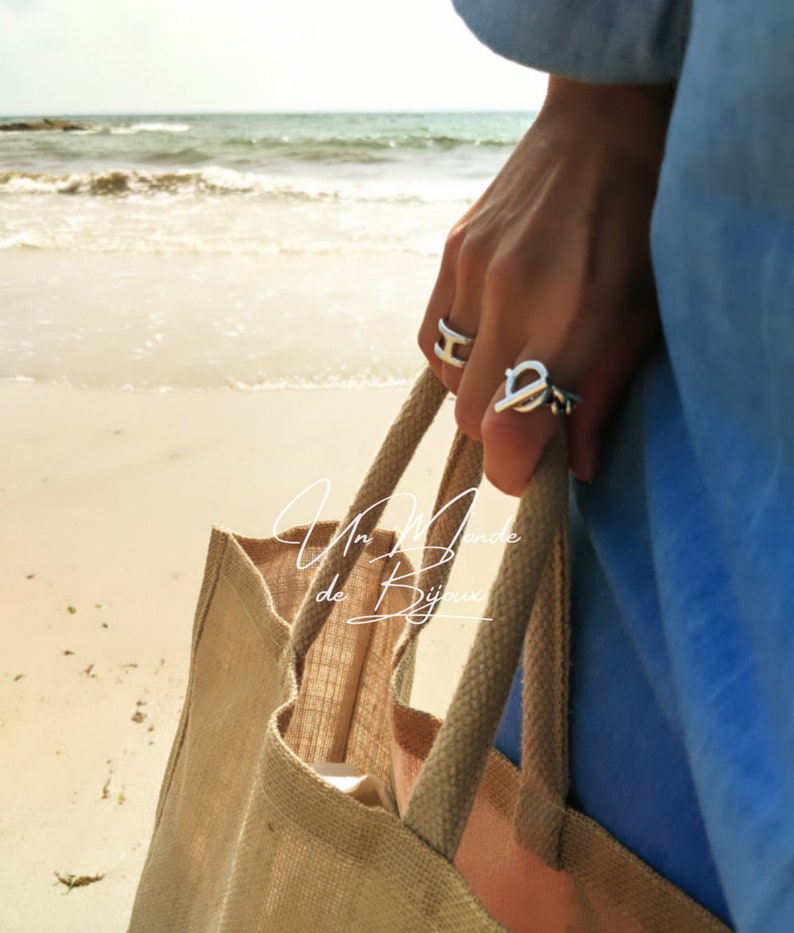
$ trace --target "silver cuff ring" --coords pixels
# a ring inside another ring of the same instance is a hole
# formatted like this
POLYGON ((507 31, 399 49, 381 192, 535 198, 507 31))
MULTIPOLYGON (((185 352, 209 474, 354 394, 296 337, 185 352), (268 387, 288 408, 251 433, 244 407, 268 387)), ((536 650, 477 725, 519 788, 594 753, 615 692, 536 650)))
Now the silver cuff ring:
POLYGON ((505 396, 494 405, 495 411, 500 413, 511 408, 519 412, 528 412, 543 406, 549 407, 555 415, 569 415, 582 400, 581 396, 559 389, 552 384, 546 367, 538 361, 531 360, 518 363, 514 368, 506 370, 505 396), (518 382, 525 373, 534 373, 536 378, 531 382, 518 389, 518 382))
POLYGON ((455 346, 471 346, 475 338, 456 332, 448 326, 442 317, 438 322, 438 328, 440 335, 439 339, 434 345, 434 353, 443 362, 457 368, 463 368, 466 364, 467 360, 455 355, 455 346))

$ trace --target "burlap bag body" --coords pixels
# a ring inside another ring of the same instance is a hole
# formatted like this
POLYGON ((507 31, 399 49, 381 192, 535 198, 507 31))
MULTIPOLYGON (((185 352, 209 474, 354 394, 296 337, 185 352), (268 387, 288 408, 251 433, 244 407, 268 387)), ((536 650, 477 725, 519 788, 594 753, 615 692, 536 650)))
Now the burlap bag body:
MULTIPOLYGON (((406 623, 398 596, 391 596, 377 611, 395 617, 372 624, 348 625, 350 615, 369 615, 392 568, 407 565, 390 532, 375 530, 380 512, 371 510, 358 530, 372 539, 347 548, 332 524, 313 529, 310 554, 320 565, 297 570, 295 541, 305 538, 306 528, 265 540, 243 539, 219 528, 213 531, 194 629, 189 688, 161 791, 153 836, 133 910, 130 933, 223 931, 291 933, 532 930, 538 933, 697 933, 727 928, 632 855, 594 822, 567 807, 567 561, 564 526, 567 486, 562 444, 543 461, 522 499, 515 527, 522 541, 508 548, 485 613, 495 621, 482 624, 444 725, 409 706, 415 639, 422 627, 406 623), (308 763, 320 761, 344 762, 385 782, 400 811, 367 806, 327 784, 308 763), (525 669, 523 772, 492 749, 492 741, 523 649, 525 669), (316 599, 334 578, 349 598, 340 604, 316 599)), ((421 377, 391 430, 342 527, 392 491, 445 393, 429 370, 421 377)), ((479 447, 458 437, 450 455, 436 508, 480 481, 479 447)), ((465 510, 463 498, 431 525, 428 543, 448 543, 465 510)), ((451 565, 423 569, 423 584, 444 586, 451 565)))

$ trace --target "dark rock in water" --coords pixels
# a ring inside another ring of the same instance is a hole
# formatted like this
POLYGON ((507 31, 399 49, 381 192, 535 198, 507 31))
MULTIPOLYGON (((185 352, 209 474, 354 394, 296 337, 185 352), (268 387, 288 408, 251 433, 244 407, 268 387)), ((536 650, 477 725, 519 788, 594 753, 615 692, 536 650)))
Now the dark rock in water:
POLYGON ((21 121, 4 123, 0 123, 0 132, 8 132, 12 131, 19 132, 38 131, 47 130, 51 131, 58 130, 67 132, 72 131, 86 130, 90 128, 88 124, 84 124, 66 120, 45 118, 40 121, 21 121))

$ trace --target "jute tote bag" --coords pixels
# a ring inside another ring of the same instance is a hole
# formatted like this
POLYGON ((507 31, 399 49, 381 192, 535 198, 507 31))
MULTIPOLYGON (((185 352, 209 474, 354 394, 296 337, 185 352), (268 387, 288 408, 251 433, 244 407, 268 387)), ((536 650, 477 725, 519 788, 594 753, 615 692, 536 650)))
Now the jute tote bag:
MULTIPOLYGON (((552 445, 522 497, 514 529, 521 539, 507 548, 477 637, 444 723, 409 706, 416 638, 422 630, 410 589, 381 585, 407 572, 393 534, 376 528, 384 505, 446 393, 431 371, 425 370, 401 410, 343 523, 295 529, 266 540, 245 539, 218 528, 212 534, 195 621, 188 692, 159 798, 153 836, 133 909, 130 933, 221 931, 292 933, 396 933, 512 930, 518 933, 695 933, 728 929, 621 846, 599 825, 566 805, 568 666, 566 515, 567 481, 563 444, 552 445), (492 741, 523 650, 525 681, 522 772, 492 749, 492 741), (318 762, 335 763, 367 778, 349 793, 330 784, 318 762), (346 595, 344 602, 328 600, 329 587, 346 595)), ((463 493, 481 481, 480 447, 459 435, 453 444, 429 530, 420 577, 425 594, 447 582, 453 551, 471 501, 463 493)))

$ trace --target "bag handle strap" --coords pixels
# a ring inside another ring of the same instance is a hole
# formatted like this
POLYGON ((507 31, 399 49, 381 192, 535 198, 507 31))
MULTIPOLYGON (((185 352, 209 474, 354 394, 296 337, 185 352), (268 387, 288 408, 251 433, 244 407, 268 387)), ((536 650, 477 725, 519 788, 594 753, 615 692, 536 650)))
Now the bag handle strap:
POLYGON ((566 515, 561 534, 557 537, 543 574, 524 643, 522 705, 522 787, 515 819, 515 831, 524 844, 553 868, 559 868, 559 847, 570 780, 568 722, 570 645, 568 528, 566 515))
MULTIPOLYGON (((336 586, 341 589, 366 546, 365 540, 376 528, 388 502, 422 438, 433 421, 447 394, 446 389, 428 366, 420 374, 388 432, 339 529, 345 529, 357 520, 355 540, 351 542, 340 535, 324 555, 303 599, 291 631, 291 641, 300 672, 303 660, 330 614, 333 604, 326 600, 317 601, 317 596, 337 578, 336 586)), ((448 549, 458 529, 462 532, 471 505, 461 493, 480 486, 482 474, 482 447, 461 434, 457 434, 450 451, 439 487, 433 513, 439 517, 430 525, 423 555, 422 574, 426 592, 433 586, 444 587, 454 561, 454 550, 445 562, 437 566, 439 549, 448 549)))
MULTIPOLYGON (((513 530, 521 539, 505 550, 485 614, 494 621, 481 623, 458 686, 445 719, 416 782, 402 820, 439 853, 452 860, 460 842, 520 659, 529 620, 542 619, 544 626, 528 640, 530 654, 549 631, 557 633, 555 653, 567 642, 567 617, 554 612, 567 599, 566 580, 558 571, 567 560, 564 543, 568 493, 565 444, 560 434, 548 446, 531 480, 522 494, 513 530)), ((524 720, 530 724, 524 736, 524 783, 546 785, 545 792, 555 803, 564 798, 567 782, 567 675, 556 684, 552 699, 544 701, 549 678, 543 657, 547 648, 541 645, 541 661, 525 672, 525 682, 529 682, 529 704, 541 704, 524 709, 524 720), (549 712, 553 727, 541 719, 549 712)), ((560 828, 550 825, 544 847, 552 846, 560 828)))

